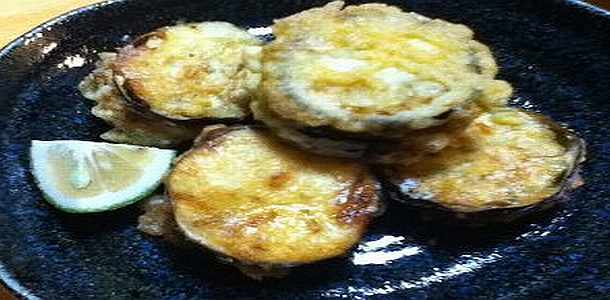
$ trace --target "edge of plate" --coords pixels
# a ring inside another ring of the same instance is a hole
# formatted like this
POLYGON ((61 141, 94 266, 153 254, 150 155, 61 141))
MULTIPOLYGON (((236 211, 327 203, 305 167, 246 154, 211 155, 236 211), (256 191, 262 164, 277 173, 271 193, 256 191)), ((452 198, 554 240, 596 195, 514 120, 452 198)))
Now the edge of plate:
POLYGON ((603 17, 610 18, 610 11, 590 3, 583 0, 554 0, 555 2, 559 2, 566 3, 570 6, 576 6, 584 9, 590 12, 603 17))
MULTIPOLYGON (((116 5, 130 0, 107 0, 100 2, 91 4, 74 9, 53 18, 36 26, 30 30, 15 39, 0 49, 0 60, 6 57, 10 56, 11 52, 25 43, 25 41, 34 36, 46 28, 60 24, 67 21, 75 15, 79 15, 85 12, 97 10, 110 5, 116 5)), ((20 283, 7 269, 4 262, 0 262, 0 284, 13 296, 18 299, 29 300, 40 300, 40 298, 35 295, 27 288, 20 283)))
MULTIPOLYGON (((85 12, 97 10, 110 5, 117 5, 131 0, 106 0, 101 2, 91 4, 74 9, 59 15, 34 27, 25 33, 10 42, 0 49, 0 60, 10 55, 13 50, 24 44, 27 40, 48 27, 57 25, 69 20, 73 16, 81 14, 85 12)), ((18 299, 29 300, 41 300, 36 296, 29 290, 18 282, 6 268, 5 264, 0 261, 0 285, 4 286, 12 295, 18 299)), ((566 6, 581 10, 581 12, 610 21, 610 11, 581 0, 549 0, 557 6, 566 6)))
POLYGON ((0 59, 8 55, 11 51, 24 43, 28 39, 35 36, 37 32, 38 33, 45 29, 45 28, 60 24, 68 20, 75 15, 79 15, 85 12, 90 11, 97 10, 103 7, 129 1, 130 0, 107 0, 103 1, 76 8, 65 13, 59 15, 47 21, 37 25, 28 31, 13 40, 0 49, 0 59))

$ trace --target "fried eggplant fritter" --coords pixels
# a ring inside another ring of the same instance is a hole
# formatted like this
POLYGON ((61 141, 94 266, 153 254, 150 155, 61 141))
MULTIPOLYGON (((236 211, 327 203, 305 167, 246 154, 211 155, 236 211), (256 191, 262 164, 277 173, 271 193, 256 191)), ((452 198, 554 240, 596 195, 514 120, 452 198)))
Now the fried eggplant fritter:
POLYGON ((192 140, 205 124, 224 122, 248 122, 250 115, 248 105, 260 82, 260 60, 261 42, 244 30, 225 22, 183 23, 165 27, 139 37, 132 43, 119 49, 117 53, 101 53, 95 70, 80 83, 79 88, 83 96, 98 102, 91 112, 115 127, 102 135, 104 139, 117 142, 163 147, 172 147, 192 140))
POLYGON ((260 67, 261 41, 246 31, 227 22, 202 22, 181 24, 165 27, 140 37, 131 44, 119 49, 117 57, 112 66, 116 84, 131 103, 149 110, 154 113, 172 119, 182 120, 189 119, 242 119, 249 115, 248 105, 260 82, 260 67))
POLYGON ((357 243, 372 216, 378 209, 378 185, 366 166, 356 162, 314 155, 294 149, 278 141, 265 129, 245 127, 221 127, 205 128, 194 147, 179 158, 165 182, 177 223, 187 237, 223 255, 251 264, 267 264, 291 265, 314 262, 343 254, 357 243))
POLYGON ((101 135, 103 139, 115 142, 161 147, 171 147, 193 139, 200 130, 201 126, 197 127, 188 126, 154 115, 144 113, 128 104, 113 82, 113 73, 110 66, 116 57, 116 53, 99 53, 100 60, 96 63, 96 69, 81 82, 78 88, 84 97, 95 101, 96 105, 92 109, 92 114, 115 127, 101 135))
POLYGON ((429 18, 413 13, 404 12, 395 7, 377 3, 343 7, 343 2, 337 1, 323 7, 311 9, 275 21, 273 28, 276 39, 263 48, 263 78, 258 106, 273 113, 265 116, 254 115, 266 124, 274 114, 292 128, 329 128, 336 131, 386 138, 402 137, 412 131, 440 125, 452 120, 446 117, 453 110, 468 109, 474 101, 485 102, 479 97, 493 81, 498 69, 488 47, 474 40, 472 31, 466 26, 429 18))
MULTIPOLYGON (((437 153, 429 153, 417 162, 402 164, 399 159, 384 167, 384 180, 394 192, 398 200, 414 204, 432 204, 455 212, 468 213, 498 209, 517 208, 532 206, 568 189, 576 169, 583 159, 584 145, 581 140, 572 133, 540 115, 513 108, 499 108, 483 114, 471 123, 459 139, 455 139, 449 146, 437 153)), ((395 149, 395 151, 412 151, 409 149, 395 149)))

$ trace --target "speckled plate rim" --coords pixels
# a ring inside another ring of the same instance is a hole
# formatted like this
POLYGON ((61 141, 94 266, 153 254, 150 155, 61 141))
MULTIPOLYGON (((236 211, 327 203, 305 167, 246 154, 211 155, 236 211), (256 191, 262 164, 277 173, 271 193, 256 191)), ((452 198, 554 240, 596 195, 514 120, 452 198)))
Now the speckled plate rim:
MULTIPOLYGON (((43 31, 47 27, 59 25, 65 22, 69 22, 73 17, 78 16, 84 13, 98 10, 110 5, 129 1, 131 0, 109 0, 80 7, 69 11, 40 24, 18 37, 0 49, 0 60, 5 59, 25 44, 28 39, 43 31)), ((7 290, 19 299, 27 299, 29 300, 40 299, 35 296, 27 289, 17 281, 7 269, 4 262, 0 262, 0 282, 6 290, 7 290)))
MULTIPOLYGON (((73 17, 82 14, 82 13, 102 9, 107 6, 132 1, 130 0, 108 0, 84 6, 71 10, 36 26, 30 30, 15 39, 0 49, 0 60, 7 56, 13 51, 23 45, 27 39, 42 31, 47 27, 57 25, 70 20, 73 17)), ((587 10, 591 14, 599 17, 610 18, 610 12, 587 2, 584 2, 580 0, 553 0, 560 5, 566 5, 587 10)))
MULTIPOLYGON (((63 24, 81 16, 86 13, 95 13, 95 11, 102 10, 106 7, 129 2, 132 0, 107 0, 96 3, 80 7, 69 11, 40 24, 13 40, 0 49, 0 60, 6 59, 21 48, 26 45, 26 41, 38 33, 43 32, 46 28, 63 24)), ((40 299, 33 294, 18 281, 14 277, 7 269, 4 262, 0 261, 0 284, 19 299, 30 300, 36 300, 40 299)), ((572 8, 584 11, 592 17, 596 17, 610 20, 610 11, 605 10, 589 3, 578 0, 551 0, 557 5, 563 5, 572 8)))
POLYGON ((85 12, 101 9, 106 6, 116 4, 114 3, 127 2, 131 0, 107 0, 101 2, 88 5, 84 6, 71 10, 36 26, 20 36, 16 38, 0 49, 0 59, 8 55, 17 48, 23 45, 28 38, 33 37, 37 33, 43 31, 47 27, 57 25, 70 20, 73 16, 79 15, 85 12))

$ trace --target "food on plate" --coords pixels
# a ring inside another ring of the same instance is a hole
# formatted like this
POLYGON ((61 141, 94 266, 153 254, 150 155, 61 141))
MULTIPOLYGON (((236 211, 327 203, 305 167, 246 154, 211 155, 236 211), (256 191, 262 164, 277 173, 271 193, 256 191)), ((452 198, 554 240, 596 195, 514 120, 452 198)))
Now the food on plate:
POLYGON ((80 89, 84 96, 99 102, 92 112, 117 128, 102 136, 113 141, 162 146, 170 146, 192 140, 204 123, 245 121, 251 115, 248 106, 260 81, 260 61, 261 41, 246 31, 226 22, 203 22, 199 23, 187 23, 164 27, 139 37, 131 43, 121 48, 115 53, 102 53, 97 69, 80 84, 80 89))
POLYGON ((355 161, 314 155, 293 148, 279 141, 264 128, 250 127, 229 127, 221 125, 205 128, 192 149, 181 155, 165 180, 167 194, 172 204, 174 216, 179 227, 188 238, 242 264, 265 267, 288 266, 313 262, 341 255, 357 244, 368 223, 379 210, 378 183, 365 165, 355 161))
MULTIPOLYGON (((512 220, 520 216, 520 212, 529 212, 534 208, 545 208, 558 202, 562 198, 565 191, 571 189, 577 181, 576 171, 584 156, 584 142, 571 132, 540 115, 514 108, 499 108, 483 114, 473 121, 459 138, 454 140, 444 149, 436 153, 423 154, 426 156, 413 164, 409 155, 405 155, 407 163, 402 164, 400 159, 381 167, 382 181, 395 199, 422 208, 431 208, 455 213, 459 218, 476 217, 478 212, 498 210, 497 214, 489 214, 489 221, 503 221, 512 220)), ((396 152, 411 151, 410 149, 395 149, 396 152)))
POLYGON ((92 114, 106 121, 114 127, 100 136, 105 140, 120 143, 126 143, 146 146, 167 147, 176 146, 193 139, 197 134, 199 127, 176 122, 150 114, 145 114, 128 104, 113 82, 113 73, 110 67, 116 57, 116 53, 99 53, 100 60, 96 64, 96 69, 79 84, 80 91, 86 98, 94 100, 97 104, 91 109, 92 114))
POLYGON ((364 158, 368 161, 374 164, 391 164, 399 162, 403 166, 419 161, 427 155, 439 152, 456 140, 462 138, 465 130, 476 117, 493 110, 501 109, 505 107, 499 104, 504 103, 512 93, 512 89, 510 85, 504 81, 496 80, 491 82, 482 92, 478 98, 479 102, 469 112, 459 111, 453 113, 462 116, 456 117, 453 121, 441 125, 415 131, 410 134, 398 139, 380 140, 368 147, 364 158))
POLYGON ((499 70, 489 48, 476 40, 469 27, 427 17, 380 3, 347 6, 340 0, 276 20, 272 26, 274 38, 266 44, 242 29, 225 22, 184 23, 161 28, 138 38, 115 53, 101 53, 95 70, 78 85, 84 96, 97 102, 91 112, 115 127, 101 137, 116 142, 163 147, 192 146, 171 164, 175 151, 154 148, 76 141, 32 142, 32 171, 51 204, 70 212, 95 212, 124 206, 149 194, 163 178, 165 194, 152 196, 142 203, 138 229, 178 244, 207 248, 254 278, 282 275, 290 267, 342 255, 357 243, 371 220, 383 210, 379 195, 408 204, 426 216, 439 215, 446 220, 466 219, 467 224, 514 221, 527 213, 558 204, 566 192, 582 183, 577 171, 584 158, 584 142, 570 131, 533 112, 506 107, 513 90, 508 82, 495 78, 499 70), (252 116, 263 124, 249 124, 252 116))
POLYGON ((321 7, 308 10, 274 21, 273 28, 275 39, 263 48, 263 77, 260 94, 252 105, 255 117, 270 127, 278 136, 310 151, 356 157, 365 151, 369 140, 398 138, 414 134, 420 130, 454 122, 459 123, 472 119, 482 109, 504 105, 511 92, 510 85, 494 78, 498 70, 489 48, 473 39, 473 33, 468 27, 403 11, 396 7, 375 3, 344 7, 344 2, 336 1, 321 7), (503 94, 506 97, 484 97, 488 93, 503 94))
POLYGON ((253 91, 257 89, 260 79, 260 63, 261 41, 246 31, 227 22, 203 22, 176 25, 162 28, 142 36, 131 44, 120 49, 117 57, 113 64, 114 78, 116 84, 121 89, 128 100, 144 107, 155 113, 168 118, 177 120, 210 118, 221 119, 244 119, 248 114, 247 108, 251 99, 253 91))
POLYGON ((138 146, 72 140, 44 141, 34 140, 31 145, 30 152, 31 171, 38 185, 48 202, 63 211, 75 213, 90 213, 116 209, 133 203, 154 191, 161 183, 164 175, 170 168, 172 160, 176 154, 175 150, 153 148, 138 146))

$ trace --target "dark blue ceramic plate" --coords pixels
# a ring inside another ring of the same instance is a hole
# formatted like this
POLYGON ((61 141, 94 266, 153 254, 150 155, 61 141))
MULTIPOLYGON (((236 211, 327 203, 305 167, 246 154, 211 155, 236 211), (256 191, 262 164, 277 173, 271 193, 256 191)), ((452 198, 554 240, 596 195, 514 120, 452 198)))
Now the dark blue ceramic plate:
POLYGON ((268 26, 273 19, 322 4, 326 1, 224 1, 148 0, 144 1, 111 1, 77 10, 42 25, 0 51, 0 276, 8 288, 24 299, 308 299, 610 299, 610 91, 610 14, 574 1, 531 0, 416 0, 387 2, 430 16, 466 24, 475 30, 478 39, 491 46, 502 68, 501 76, 516 87, 515 104, 537 110, 571 126, 588 142, 589 156, 582 172, 588 184, 575 192, 566 206, 524 223, 480 229, 469 229, 412 221, 402 207, 392 204, 388 213, 375 221, 358 248, 345 257, 298 268, 288 278, 258 282, 246 278, 233 268, 220 264, 208 253, 179 249, 136 231, 137 207, 130 207, 113 212, 90 215, 71 215, 59 212, 44 202, 29 173, 27 151, 31 139, 71 139, 94 140, 107 126, 89 114, 91 103, 80 96, 75 86, 91 69, 97 52, 115 48, 133 36, 179 21, 225 20, 247 27, 268 26))

